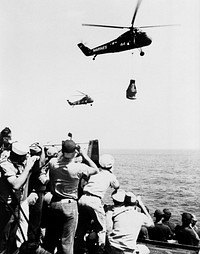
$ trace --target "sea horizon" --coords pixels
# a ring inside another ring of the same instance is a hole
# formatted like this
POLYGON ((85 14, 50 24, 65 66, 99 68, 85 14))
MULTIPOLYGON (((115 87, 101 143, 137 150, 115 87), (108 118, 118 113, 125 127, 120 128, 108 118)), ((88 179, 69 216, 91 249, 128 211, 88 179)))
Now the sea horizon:
MULTIPOLYGON (((190 212, 195 214, 200 222, 199 202, 200 203, 199 191, 200 173, 199 175, 200 165, 200 150, 194 149, 105 149, 99 154, 110 153, 115 158, 114 173, 117 177, 120 183, 120 187, 128 191, 132 191, 135 195, 140 195, 149 209, 152 216, 156 209, 160 209, 169 208, 172 213, 172 220, 176 222, 176 223, 181 221, 180 215, 184 212, 190 212)), ((110 196, 111 192, 109 192, 106 198, 106 202, 110 203, 111 199, 110 196)))

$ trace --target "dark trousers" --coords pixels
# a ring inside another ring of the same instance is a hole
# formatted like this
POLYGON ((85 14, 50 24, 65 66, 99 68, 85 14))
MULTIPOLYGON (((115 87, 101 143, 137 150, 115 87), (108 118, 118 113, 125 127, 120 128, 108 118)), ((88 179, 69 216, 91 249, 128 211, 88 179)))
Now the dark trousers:
POLYGON ((16 221, 10 221, 13 214, 12 212, 14 212, 16 208, 16 203, 10 204, 10 208, 5 204, 1 202, 0 203, 0 252, 7 249, 7 247, 12 245, 11 240, 11 232, 13 228, 16 232, 16 228, 13 223, 17 224, 16 223, 16 221), (12 209, 12 211, 10 210, 12 209))
POLYGON ((111 246, 107 246, 106 251, 107 254, 124 254, 124 252, 123 251, 111 246))
POLYGON ((76 230, 78 221, 78 212, 77 203, 75 200, 69 199, 64 199, 57 202, 52 202, 51 205, 49 217, 50 220, 46 229, 46 232, 45 237, 43 243, 43 247, 50 252, 53 253, 56 247, 58 248, 58 253, 67 254, 73 254, 74 240, 76 230))
POLYGON ((36 202, 33 206, 30 206, 29 219, 28 236, 28 242, 33 243, 34 243, 37 245, 39 245, 40 241, 41 230, 40 230, 42 215, 42 209, 44 197, 44 192, 37 192, 38 198, 36 202))
POLYGON ((86 248, 88 249, 88 244, 85 238, 86 233, 96 232, 97 234, 101 229, 102 231, 102 227, 98 221, 96 214, 92 208, 91 207, 79 205, 78 207, 79 213, 78 224, 76 232, 75 242, 75 246, 74 247, 77 252, 86 248))

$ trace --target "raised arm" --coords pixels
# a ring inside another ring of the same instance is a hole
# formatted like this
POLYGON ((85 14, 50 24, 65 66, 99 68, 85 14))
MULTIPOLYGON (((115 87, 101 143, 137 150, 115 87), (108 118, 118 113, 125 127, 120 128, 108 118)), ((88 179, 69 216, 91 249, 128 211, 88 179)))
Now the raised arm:
POLYGON ((137 196, 138 204, 142 211, 148 218, 149 223, 145 226, 150 227, 154 226, 154 224, 153 220, 151 216, 148 212, 143 202, 142 201, 140 196, 137 196))
POLYGON ((33 157, 28 157, 27 160, 25 167, 22 173, 18 176, 11 176, 7 178, 8 182, 12 185, 13 189, 17 190, 21 188, 24 184, 25 183, 32 168, 36 160, 40 159, 39 158, 38 156, 31 156, 33 157))
POLYGON ((88 164, 91 168, 90 172, 90 176, 91 175, 98 173, 99 171, 98 167, 96 165, 90 158, 84 150, 80 149, 79 152, 79 153, 88 164))

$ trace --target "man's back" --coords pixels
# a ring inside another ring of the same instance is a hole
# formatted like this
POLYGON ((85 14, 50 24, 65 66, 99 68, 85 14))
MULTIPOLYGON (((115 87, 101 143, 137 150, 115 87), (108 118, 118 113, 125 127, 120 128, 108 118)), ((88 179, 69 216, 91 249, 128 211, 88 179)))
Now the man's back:
POLYGON ((167 225, 165 225, 162 223, 155 223, 155 226, 149 229, 149 236, 151 240, 155 240, 167 242, 167 240, 171 239, 172 237, 172 233, 170 229, 167 225))
POLYGON ((57 196, 61 198, 72 198, 77 199, 78 195, 77 192, 79 180, 81 178, 82 174, 84 174, 88 176, 90 173, 90 167, 83 163, 68 162, 64 157, 60 157, 62 158, 54 158, 50 161, 49 165, 50 171, 50 182, 51 190, 52 194, 57 196))
POLYGON ((150 223, 149 220, 145 214, 138 212, 133 208, 132 207, 128 207, 122 206, 123 207, 118 207, 114 209, 112 216, 113 223, 113 227, 112 231, 109 236, 109 240, 112 245, 113 246, 120 249, 122 248, 127 249, 135 249, 136 247, 136 241, 142 225, 147 225, 148 227, 150 223))
POLYGON ((176 229, 176 237, 177 239, 179 244, 183 244, 188 245, 198 246, 199 242, 198 238, 193 229, 188 226, 189 227, 177 226, 176 229))
POLYGON ((175 224, 169 220, 167 221, 163 221, 163 224, 168 226, 174 234, 175 230, 175 224))
POLYGON ((87 184, 85 185, 84 190, 85 191, 100 197, 103 198, 108 188, 111 187, 115 188, 119 187, 119 183, 115 175, 107 170, 100 170, 98 174, 94 175, 91 176, 87 184))

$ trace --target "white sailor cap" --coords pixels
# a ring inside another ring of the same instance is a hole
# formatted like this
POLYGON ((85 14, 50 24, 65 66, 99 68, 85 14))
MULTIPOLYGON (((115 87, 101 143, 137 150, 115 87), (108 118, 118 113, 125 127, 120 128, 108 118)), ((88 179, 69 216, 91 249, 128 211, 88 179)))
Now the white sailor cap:
POLYGON ((123 203, 125 199, 126 192, 122 189, 118 189, 117 191, 112 194, 112 199, 118 202, 123 203))
POLYGON ((50 156, 54 156, 58 154, 58 151, 56 147, 52 146, 50 146, 47 150, 46 154, 47 152, 47 156, 52 157, 50 156))
POLYGON ((99 159, 99 163, 101 167, 101 168, 106 169, 111 169, 113 167, 115 160, 113 156, 109 154, 105 154, 101 155, 99 159))
POLYGON ((12 145, 12 151, 18 155, 26 155, 29 151, 29 146, 23 143, 19 142, 14 142, 12 145))

